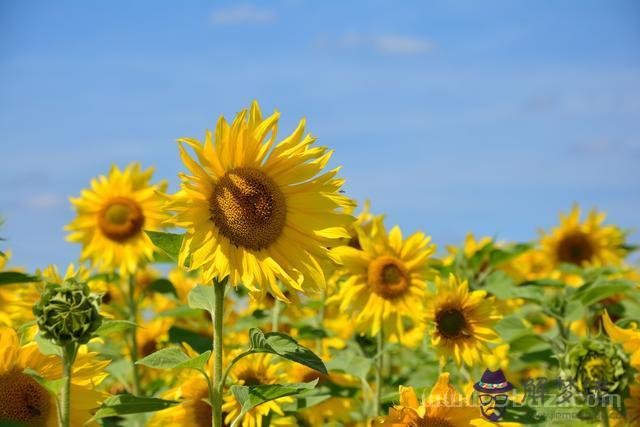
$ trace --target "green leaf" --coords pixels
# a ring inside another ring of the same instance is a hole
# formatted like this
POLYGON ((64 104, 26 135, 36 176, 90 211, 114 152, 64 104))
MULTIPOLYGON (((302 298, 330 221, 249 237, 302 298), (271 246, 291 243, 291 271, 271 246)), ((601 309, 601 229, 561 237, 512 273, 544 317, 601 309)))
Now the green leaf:
POLYGON ((603 282, 597 281, 583 290, 579 289, 574 295, 574 298, 579 299, 584 306, 589 306, 617 294, 625 293, 630 290, 634 290, 635 286, 633 282, 624 280, 611 280, 613 281, 603 282))
POLYGON ((145 232, 149 237, 154 245, 163 253, 167 255, 171 260, 177 263, 178 261, 180 249, 184 238, 184 234, 179 234, 146 230, 145 232))
POLYGON ((130 329, 136 325, 135 323, 130 321, 124 320, 110 320, 104 319, 101 326, 97 329, 96 334, 103 337, 109 335, 113 333, 124 331, 130 329))
POLYGON ((30 283, 42 281, 38 277, 19 272, 7 271, 3 271, 5 272, 0 272, 0 286, 4 285, 8 285, 24 283, 30 283))
POLYGON ((250 386, 231 386, 231 391, 235 398, 241 405, 241 415, 243 415, 255 407, 263 403, 283 397, 295 395, 307 390, 313 389, 316 385, 318 381, 317 379, 312 382, 280 385, 281 384, 273 384, 250 386))
POLYGON ((188 295, 188 303, 189 307, 196 309, 200 309, 205 310, 212 314, 214 310, 214 295, 215 291, 213 286, 205 286, 199 284, 192 289, 188 295))
POLYGON ((293 338, 283 333, 275 332, 263 333, 260 329, 252 328, 249 332, 252 353, 272 353, 291 361, 304 365, 322 373, 327 375, 327 370, 323 362, 317 355, 307 348, 301 345, 293 338))
POLYGON ((176 405, 180 402, 175 401, 146 397, 142 397, 124 394, 109 397, 106 399, 91 420, 120 415, 134 414, 159 411, 176 405))
MULTIPOLYGON (((195 350, 201 353, 212 349, 212 339, 190 330, 176 326, 172 326, 168 333, 170 342, 178 344, 187 343, 195 350)), ((196 312, 202 315, 201 310, 196 312)))
POLYGON ((361 379, 365 380, 372 366, 372 360, 362 356, 351 350, 343 350, 336 354, 327 364, 328 369, 332 371, 339 371, 351 374, 361 379))
POLYGON ((44 387, 53 394, 57 396, 64 385, 66 381, 66 377, 61 378, 54 380, 48 380, 39 375, 37 372, 27 367, 23 372, 28 375, 35 379, 38 383, 44 387))
POLYGON ((518 244, 506 249, 496 249, 490 253, 490 263, 493 267, 501 264, 514 258, 522 254, 531 249, 532 245, 530 244, 518 244))
POLYGON ((157 293, 168 294, 174 294, 172 295, 177 296, 176 290, 172 282, 164 278, 154 280, 149 286, 148 289, 153 292, 157 293))
POLYGON ((58 346, 47 340, 38 334, 34 339, 38 346, 41 353, 45 355, 56 355, 62 357, 62 349, 58 346))
POLYGON ((194 369, 202 371, 210 356, 211 352, 210 350, 193 358, 191 358, 181 350, 175 347, 159 350, 137 361, 136 364, 158 369, 194 369))

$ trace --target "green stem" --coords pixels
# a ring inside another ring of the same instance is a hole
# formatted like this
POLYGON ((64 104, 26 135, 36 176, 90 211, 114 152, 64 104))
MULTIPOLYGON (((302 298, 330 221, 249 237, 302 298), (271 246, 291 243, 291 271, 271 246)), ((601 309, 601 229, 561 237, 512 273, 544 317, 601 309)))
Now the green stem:
MULTIPOLYGON (((319 309, 317 314, 316 323, 317 328, 323 330, 324 328, 325 307, 326 299, 326 290, 323 290, 321 296, 320 300, 322 304, 319 309)), ((323 354, 322 338, 318 338, 316 341, 316 347, 317 353, 321 358, 323 354)))
POLYGON ((382 392, 382 372, 384 364, 383 350, 384 348, 384 341, 383 330, 381 329, 377 336, 377 360, 375 372, 375 384, 376 388, 374 396, 374 405, 373 412, 374 416, 378 416, 380 413, 380 408, 382 392))
POLYGON ((280 300, 276 299, 275 300, 272 310, 272 327, 271 331, 274 332, 278 332, 280 315, 282 310, 282 303, 280 300))
POLYGON ((608 412, 608 408, 606 405, 602 406, 601 405, 600 412, 601 419, 602 425, 604 427, 608 427, 610 426, 608 412))
POLYGON ((130 329, 131 351, 131 365, 133 380, 132 388, 133 394, 137 396, 141 394, 140 378, 140 374, 136 363, 138 359, 137 327, 137 303, 135 295, 135 277, 132 273, 129 277, 128 293, 129 313, 129 320, 135 324, 130 329))
POLYGON ((75 343, 73 343, 66 346, 62 347, 63 377, 65 381, 61 390, 60 398, 59 402, 60 406, 59 411, 59 423, 60 427, 70 427, 70 413, 71 391, 71 383, 72 369, 77 353, 77 347, 75 343))
POLYGON ((220 282, 214 279, 214 309, 212 314, 213 322, 213 345, 214 357, 211 377, 213 394, 212 407, 212 427, 222 427, 222 396, 224 385, 222 381, 223 331, 223 317, 224 301, 225 281, 220 282))

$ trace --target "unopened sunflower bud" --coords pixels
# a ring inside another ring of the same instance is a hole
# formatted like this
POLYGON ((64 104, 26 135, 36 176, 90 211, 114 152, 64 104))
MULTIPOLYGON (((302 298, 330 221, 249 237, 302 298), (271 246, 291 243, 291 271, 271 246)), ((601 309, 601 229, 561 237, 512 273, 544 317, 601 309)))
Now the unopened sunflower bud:
POLYGON ((87 284, 71 279, 62 284, 48 284, 40 299, 33 307, 33 311, 37 318, 37 322, 41 335, 45 338, 60 346, 64 346, 72 343, 85 344, 92 338, 93 334, 102 324, 102 317, 99 312, 100 297, 91 293, 87 284))
POLYGON ((622 394, 627 387, 629 375, 628 357, 619 346, 604 337, 600 336, 584 339, 567 353, 567 365, 574 379, 578 390, 586 396, 594 396, 599 398, 612 394, 622 394))

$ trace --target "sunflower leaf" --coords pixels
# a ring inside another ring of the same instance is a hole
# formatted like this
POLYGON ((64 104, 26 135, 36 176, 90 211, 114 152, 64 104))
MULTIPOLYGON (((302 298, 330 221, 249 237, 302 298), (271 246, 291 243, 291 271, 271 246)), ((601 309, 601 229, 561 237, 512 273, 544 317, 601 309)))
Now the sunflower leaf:
POLYGON ((196 285, 188 294, 188 303, 189 307, 196 309, 200 309, 208 311, 209 313, 213 313, 214 309, 214 296, 215 290, 213 286, 196 285))
POLYGON ((184 238, 184 234, 179 234, 146 230, 144 231, 149 237, 154 245, 163 253, 169 257, 173 262, 178 262, 179 253, 184 238))
POLYGON ((613 280, 605 282, 597 281, 590 286, 585 286, 584 289, 581 288, 572 296, 581 302, 585 306, 589 306, 617 294, 623 294, 635 289, 635 285, 633 282, 625 280, 613 280))
POLYGON ((144 413, 149 412, 154 412, 177 405, 179 402, 175 401, 146 397, 142 397, 125 394, 108 397, 96 412, 91 421, 102 418, 120 415, 144 413))
POLYGON ((328 363, 328 368, 332 371, 341 371, 345 373, 351 374, 361 379, 365 380, 372 366, 372 360, 360 355, 354 351, 348 350, 344 350, 337 353, 328 363))
POLYGON ((0 272, 0 286, 5 285, 10 285, 15 284, 26 283, 39 282, 40 278, 20 272, 6 271, 4 272, 0 272))
POLYGON ((327 370, 322 360, 314 353, 309 349, 301 345, 293 338, 283 333, 275 332, 265 333, 258 328, 253 328, 249 331, 251 348, 251 353, 268 353, 275 354, 286 359, 303 365, 327 375, 327 370))
POLYGON ((207 351, 193 358, 190 357, 177 347, 172 347, 159 350, 137 361, 136 364, 158 369, 194 369, 199 371, 203 371, 205 365, 210 357, 211 351, 207 351))
POLYGON ((111 334, 117 332, 125 331, 135 326, 137 324, 131 321, 123 320, 110 320, 104 319, 101 326, 97 329, 96 334, 103 337, 111 334))
POLYGON ((319 380, 315 380, 307 383, 283 384, 270 384, 251 386, 231 386, 231 391, 235 398, 241 405, 241 415, 243 415, 260 404, 287 396, 295 395, 307 390, 313 389, 319 380))
POLYGON ((177 296, 176 290, 172 282, 164 278, 159 279, 155 280, 149 285, 147 289, 153 292, 157 293, 168 294, 174 294, 172 295, 177 296))

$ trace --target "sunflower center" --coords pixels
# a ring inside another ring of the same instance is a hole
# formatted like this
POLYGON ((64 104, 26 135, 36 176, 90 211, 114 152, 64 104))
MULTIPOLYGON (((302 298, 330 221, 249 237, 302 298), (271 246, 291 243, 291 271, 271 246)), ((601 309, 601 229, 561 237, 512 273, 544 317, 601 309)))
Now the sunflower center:
POLYGON ((389 256, 380 256, 371 262, 368 269, 368 284, 373 291, 381 297, 387 299, 394 299, 404 294, 408 289, 410 284, 409 275, 405 266, 400 260, 389 256))
POLYGON ((145 357, 157 351, 158 349, 157 341, 153 339, 152 339, 145 341, 141 346, 141 353, 142 357, 145 357))
POLYGON ((415 427, 453 427, 453 424, 446 420, 442 418, 436 417, 427 417, 418 421, 417 420, 415 427))
POLYGON ((0 421, 11 421, 28 426, 41 426, 46 424, 50 409, 50 394, 37 381, 30 376, 21 372, 14 371, 0 376, 0 421))
POLYGON ((103 234, 108 238, 117 242, 123 242, 136 235, 142 230, 145 220, 142 210, 136 202, 128 198, 122 197, 117 197, 110 200, 104 208, 100 212, 98 216, 98 224, 103 234))
POLYGON ((212 407, 203 399, 209 399, 208 393, 206 389, 193 400, 193 408, 194 412, 195 424, 199 427, 212 427, 212 407))
POLYGON ((285 197, 276 183, 260 170, 248 167, 240 167, 231 170, 217 182, 210 200, 211 219, 222 235, 228 238, 234 245, 248 249, 258 251, 268 247, 275 242, 282 233, 286 218, 286 210, 285 197))
POLYGON ((562 262, 570 263, 580 265, 592 258, 595 252, 592 244, 586 233, 579 231, 575 231, 565 236, 560 242, 557 251, 558 259, 562 262))
POLYGON ((465 335, 468 327, 466 319, 462 311, 456 308, 446 308, 439 311, 436 316, 436 326, 439 333, 446 338, 453 339, 465 335))
POLYGON ((240 377, 244 382, 245 387, 246 386, 253 386, 261 384, 261 382, 257 375, 249 374, 240 377))

